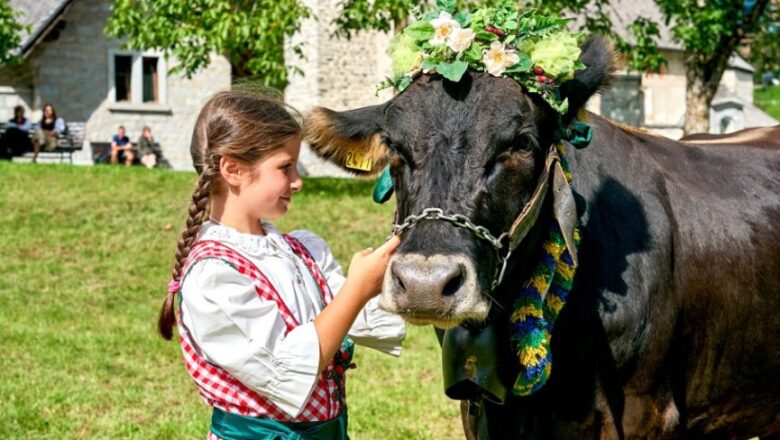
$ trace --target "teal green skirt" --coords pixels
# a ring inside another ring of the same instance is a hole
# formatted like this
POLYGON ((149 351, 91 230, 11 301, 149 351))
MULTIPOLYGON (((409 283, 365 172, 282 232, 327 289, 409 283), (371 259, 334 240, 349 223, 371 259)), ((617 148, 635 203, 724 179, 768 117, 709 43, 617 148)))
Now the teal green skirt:
POLYGON ((226 412, 217 408, 213 409, 212 421, 210 430, 215 435, 225 440, 349 440, 347 433, 347 424, 348 420, 346 406, 338 416, 331 420, 322 422, 281 422, 270 419, 245 416, 226 412))

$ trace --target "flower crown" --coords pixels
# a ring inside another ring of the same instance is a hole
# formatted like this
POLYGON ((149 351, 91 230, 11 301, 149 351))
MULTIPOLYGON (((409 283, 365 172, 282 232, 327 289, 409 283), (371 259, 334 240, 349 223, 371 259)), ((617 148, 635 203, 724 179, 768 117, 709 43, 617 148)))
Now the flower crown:
POLYGON ((570 32, 564 28, 570 19, 544 16, 531 9, 522 12, 516 9, 516 2, 505 2, 497 7, 478 9, 472 13, 455 11, 455 0, 436 0, 437 9, 426 14, 414 13, 416 20, 393 38, 390 45, 393 76, 379 85, 379 89, 391 87, 401 93, 420 73, 436 73, 453 82, 458 82, 469 68, 498 77, 503 76, 514 79, 530 92, 538 94, 559 113, 566 113, 569 101, 561 98, 558 88, 561 83, 573 78, 576 70, 584 69, 585 65, 580 61, 579 34, 570 32))

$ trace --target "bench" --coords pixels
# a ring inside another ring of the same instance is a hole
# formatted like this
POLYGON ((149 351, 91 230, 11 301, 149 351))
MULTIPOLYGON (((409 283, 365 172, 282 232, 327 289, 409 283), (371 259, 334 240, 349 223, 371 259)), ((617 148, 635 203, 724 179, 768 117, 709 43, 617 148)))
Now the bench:
MULTIPOLYGON (((70 164, 74 163, 72 157, 73 153, 82 149, 85 133, 85 122, 68 122, 64 131, 58 134, 56 147, 52 150, 44 150, 42 145, 39 153, 39 157, 54 156, 59 157, 62 164, 67 156, 70 164)), ((34 158, 34 152, 26 152, 21 156, 27 158, 34 158)), ((31 130, 30 135, 31 140, 35 141, 35 130, 31 130)), ((6 128, 4 124, 0 129, 0 137, 4 134, 6 128)))
MULTIPOLYGON (((90 145, 92 156, 93 164, 110 164, 111 148, 111 142, 96 142, 90 141, 90 145)), ((154 142, 154 148, 157 158, 156 168, 164 168, 171 169, 172 165, 168 161, 162 154, 162 152, 159 143, 154 142)), ((140 157, 137 153, 134 158, 133 165, 141 165, 140 157)), ((137 151, 137 142, 131 142, 130 145, 137 151)))

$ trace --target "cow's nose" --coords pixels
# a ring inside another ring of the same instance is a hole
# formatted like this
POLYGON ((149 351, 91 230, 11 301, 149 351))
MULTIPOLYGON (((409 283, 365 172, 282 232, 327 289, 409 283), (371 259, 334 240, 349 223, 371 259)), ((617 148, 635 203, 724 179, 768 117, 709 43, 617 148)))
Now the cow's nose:
POLYGON ((394 292, 401 308, 404 302, 426 299, 434 302, 443 297, 450 297, 456 294, 463 285, 465 278, 465 270, 459 262, 441 261, 434 264, 421 264, 417 262, 405 260, 397 260, 392 262, 391 273, 395 287, 394 292))

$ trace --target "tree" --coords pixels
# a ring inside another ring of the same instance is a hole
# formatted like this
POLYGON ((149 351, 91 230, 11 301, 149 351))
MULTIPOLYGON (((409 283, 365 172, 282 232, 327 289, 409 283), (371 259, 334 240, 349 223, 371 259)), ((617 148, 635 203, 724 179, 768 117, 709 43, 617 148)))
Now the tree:
POLYGON ((11 64, 19 61, 17 52, 21 44, 21 34, 29 30, 29 26, 20 24, 18 20, 19 14, 10 7, 7 0, 0 0, 0 64, 11 64))
MULTIPOLYGON (((759 55, 766 54, 766 59, 777 62, 778 42, 766 40, 777 37, 767 33, 768 25, 762 27, 762 23, 773 23, 768 21, 761 22, 770 0, 654 0, 671 28, 673 41, 682 44, 686 71, 686 112, 684 129, 686 133, 709 131, 709 108, 729 59, 739 44, 752 35, 760 45, 759 55)), ((657 46, 659 34, 658 24, 642 16, 629 26, 630 42, 614 33, 614 26, 607 11, 612 7, 610 0, 526 0, 524 6, 533 7, 547 13, 563 13, 570 16, 584 15, 584 28, 589 32, 612 37, 619 51, 625 55, 628 69, 639 71, 657 71, 665 61, 657 46)), ((389 29, 389 19, 395 20, 409 14, 409 4, 403 0, 348 0, 344 7, 345 18, 336 21, 342 28, 352 32, 362 29, 389 29)), ((496 3, 485 1, 473 1, 469 3, 496 3)))
POLYGON ((761 18, 759 22, 759 29, 752 37, 749 46, 749 55, 751 63, 756 70, 757 79, 761 79, 764 74, 771 74, 774 76, 780 74, 780 0, 774 0, 768 5, 765 13, 761 18))
MULTIPOLYGON (((284 57, 284 41, 300 29, 301 21, 309 16, 310 11, 297 0, 114 0, 112 11, 106 29, 107 35, 117 38, 127 38, 126 47, 139 50, 155 49, 176 57, 179 63, 174 69, 183 72, 187 77, 209 64, 211 53, 223 54, 230 62, 234 77, 256 77, 265 85, 281 89, 287 85, 288 71, 300 72, 299 67, 286 65, 284 57)), ((291 50, 302 56, 301 45, 297 44, 291 50)))
MULTIPOLYGON (((667 23, 671 25, 673 40, 681 44, 683 48, 686 73, 686 109, 684 130, 686 134, 709 131, 709 108, 730 58, 741 42, 758 28, 759 20, 763 15, 770 0, 655 0, 667 23)), ((629 48, 630 58, 634 58, 636 70, 655 70, 649 65, 644 61, 652 60, 652 54, 649 58, 638 52, 640 45, 629 48)), ((545 2, 545 7, 557 7, 564 9, 581 6, 582 0, 554 0, 545 2)), ((595 16, 605 16, 604 7, 608 5, 607 0, 591 0, 597 12, 595 16)), ((645 47, 657 47, 654 39, 658 35, 646 34, 645 47)), ((652 30, 647 21, 640 18, 634 25, 639 29, 652 30)))

